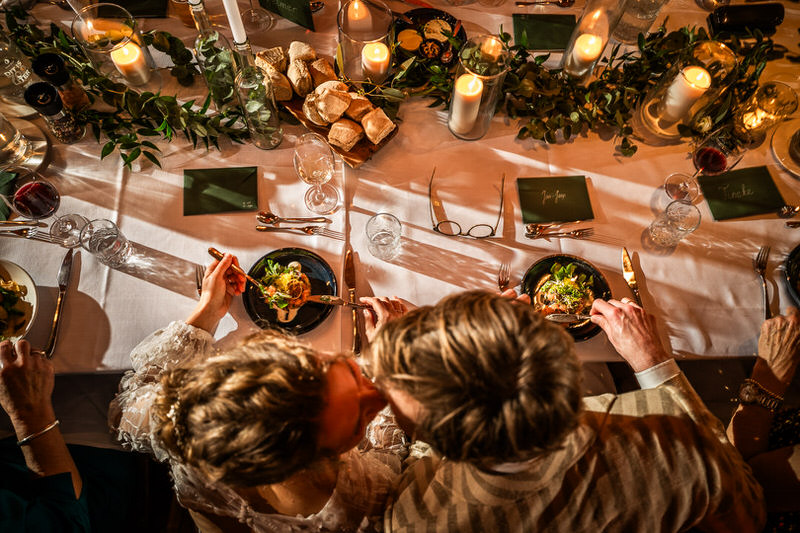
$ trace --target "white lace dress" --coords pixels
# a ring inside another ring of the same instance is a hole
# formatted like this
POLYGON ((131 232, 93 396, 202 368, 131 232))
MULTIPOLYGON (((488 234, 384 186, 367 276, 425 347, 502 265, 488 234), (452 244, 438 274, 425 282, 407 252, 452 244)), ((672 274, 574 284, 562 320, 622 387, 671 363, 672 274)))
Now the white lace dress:
POLYGON ((119 439, 134 450, 152 454, 157 460, 169 463, 176 493, 181 504, 192 510, 235 518, 257 531, 359 531, 381 531, 382 517, 386 498, 400 472, 403 458, 407 453, 404 436, 388 410, 384 410, 367 429, 367 433, 360 446, 342 455, 336 486, 332 496, 320 512, 307 516, 289 516, 256 512, 231 486, 208 480, 193 468, 176 462, 161 445, 151 430, 150 407, 160 389, 160 375, 180 363, 203 360, 214 352, 214 338, 205 331, 180 322, 173 322, 167 328, 157 331, 140 343, 131 353, 132 371, 127 372, 121 381, 120 392, 111 405, 109 416, 119 439))

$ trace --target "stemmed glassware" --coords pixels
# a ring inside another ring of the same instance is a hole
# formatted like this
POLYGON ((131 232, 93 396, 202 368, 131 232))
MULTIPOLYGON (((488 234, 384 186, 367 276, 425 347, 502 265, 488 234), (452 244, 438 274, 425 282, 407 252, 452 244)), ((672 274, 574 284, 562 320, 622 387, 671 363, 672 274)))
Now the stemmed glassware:
POLYGON ((241 14, 243 25, 248 32, 256 32, 268 30, 274 26, 275 20, 269 11, 259 6, 254 5, 253 0, 249 0, 250 9, 243 10, 241 14))
POLYGON ((82 230, 88 222, 87 218, 81 215, 72 213, 60 216, 55 219, 52 223, 49 231, 51 236, 61 242, 64 247, 73 248, 80 246, 80 235, 82 230))
POLYGON ((36 172, 28 169, 12 168, 8 172, 17 172, 19 176, 15 179, 13 192, 8 196, 0 195, 0 199, 16 214, 27 219, 36 220, 46 218, 55 213, 60 204, 60 196, 57 189, 36 172))
POLYGON ((330 213, 338 206, 339 197, 336 188, 328 183, 332 178, 334 170, 334 157, 330 147, 321 135, 314 133, 305 133, 298 138, 294 151, 294 165, 296 173, 301 180, 313 186, 307 190, 304 198, 306 207, 311 211, 322 214, 330 213))

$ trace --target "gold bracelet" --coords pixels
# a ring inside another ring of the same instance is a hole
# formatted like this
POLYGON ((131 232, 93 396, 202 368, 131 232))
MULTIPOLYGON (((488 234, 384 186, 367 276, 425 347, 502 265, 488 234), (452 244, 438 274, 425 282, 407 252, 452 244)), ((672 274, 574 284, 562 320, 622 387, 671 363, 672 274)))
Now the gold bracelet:
POLYGON ((25 437, 17 442, 17 446, 22 446, 27 444, 31 441, 43 435, 54 428, 60 424, 60 422, 57 418, 55 421, 43 429, 37 432, 25 437))

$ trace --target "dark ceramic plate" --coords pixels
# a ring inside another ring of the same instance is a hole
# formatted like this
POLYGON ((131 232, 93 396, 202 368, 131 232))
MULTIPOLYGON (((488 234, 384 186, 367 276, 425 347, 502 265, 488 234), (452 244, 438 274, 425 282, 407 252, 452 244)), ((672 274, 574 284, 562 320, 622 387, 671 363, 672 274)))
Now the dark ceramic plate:
MULTIPOLYGON (((269 306, 261 296, 258 288, 248 281, 243 296, 243 300, 246 311, 252 320, 263 329, 275 327, 297 334, 305 333, 312 330, 320 324, 331 314, 333 306, 316 303, 307 303, 300 307, 295 317, 290 322, 278 322, 276 311, 269 306)), ((302 267, 302 272, 306 274, 311 284, 311 295, 337 295, 337 282, 334 272, 324 259, 310 251, 298 248, 283 248, 269 253, 258 260, 250 269, 248 273, 254 278, 259 279, 265 274, 268 259, 285 266, 294 261, 298 261, 302 267)))
POLYGON ((800 244, 789 253, 785 262, 785 279, 788 291, 790 294, 796 306, 800 307, 800 244))
POLYGON ((456 55, 449 42, 439 30, 446 29, 462 44, 466 42, 467 36, 465 31, 457 19, 448 13, 437 9, 429 8, 417 8, 405 12, 403 17, 397 18, 395 22, 395 37, 398 42, 398 50, 423 58, 434 59, 444 64, 449 65, 455 63, 456 55), (410 45, 400 46, 400 41, 420 43, 416 46, 410 45), (407 41, 410 35, 412 40, 407 41))
MULTIPOLYGON (((595 298, 607 299, 611 298, 611 292, 607 281, 600 271, 587 261, 571 255, 553 255, 544 258, 533 264, 526 273, 522 282, 522 291, 530 295, 534 301, 535 290, 544 276, 549 275, 553 264, 558 263, 565 266, 570 263, 576 264, 575 274, 585 274, 593 277, 593 290, 595 298)), ((600 332, 601 328, 590 321, 587 321, 567 326, 567 330, 573 337, 577 341, 587 340, 600 332)))

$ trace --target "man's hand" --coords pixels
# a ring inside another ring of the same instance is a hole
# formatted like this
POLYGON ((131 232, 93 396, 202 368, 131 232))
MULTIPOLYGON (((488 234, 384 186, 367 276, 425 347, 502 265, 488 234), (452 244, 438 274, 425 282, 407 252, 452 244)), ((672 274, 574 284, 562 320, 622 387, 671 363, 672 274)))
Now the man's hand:
POLYGON ((230 254, 225 254, 221 260, 212 262, 206 269, 203 280, 200 301, 191 315, 186 321, 187 324, 200 328, 212 333, 221 319, 227 313, 232 301, 233 296, 240 294, 245 290, 246 278, 230 269, 232 264, 238 266, 238 259, 230 254))
POLYGON ((613 300, 606 301, 599 299, 594 300, 591 312, 592 321, 600 326, 605 332, 609 340, 618 352, 629 364, 635 372, 640 372, 669 359, 669 355, 665 352, 658 338, 653 317, 645 312, 642 308, 626 298, 621 301, 613 300))
POLYGON ((408 312, 410 303, 408 304, 397 297, 361 297, 359 302, 369 305, 372 309, 364 309, 363 312, 365 324, 365 331, 368 341, 371 342, 382 325, 403 315, 408 312))
POLYGON ((7 412, 18 435, 24 436, 40 430, 55 420, 51 399, 54 386, 54 370, 51 362, 40 355, 31 355, 28 341, 21 340, 16 343, 16 349, 9 340, 0 343, 0 405, 7 412))
POLYGON ((780 315, 766 321, 762 324, 758 347, 758 357, 764 360, 776 378, 787 385, 791 382, 800 361, 800 314, 796 307, 788 307, 786 317, 780 315))
POLYGON ((524 303, 530 305, 531 301, 530 295, 526 293, 521 293, 519 296, 514 289, 507 289, 504 291, 498 294, 502 297, 515 300, 521 303, 524 303))

